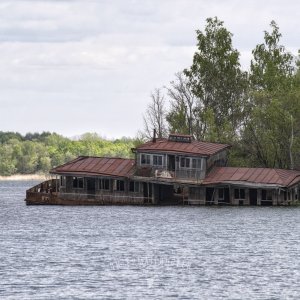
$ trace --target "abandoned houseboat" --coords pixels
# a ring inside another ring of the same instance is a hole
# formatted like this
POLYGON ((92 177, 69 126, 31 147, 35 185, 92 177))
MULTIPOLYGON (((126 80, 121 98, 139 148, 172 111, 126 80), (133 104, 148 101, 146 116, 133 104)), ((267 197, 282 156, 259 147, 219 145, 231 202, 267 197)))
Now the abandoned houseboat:
POLYGON ((190 135, 171 134, 168 139, 162 138, 154 138, 132 150, 135 155, 135 159, 96 157, 89 157, 81 156, 65 164, 54 168, 50 172, 54 178, 27 190, 25 199, 27 204, 94 205, 121 204, 146 205, 180 204, 203 205, 288 205, 298 202, 300 185, 300 171, 291 170, 260 168, 245 168, 227 167, 227 157, 230 146, 225 144, 196 141, 190 135))

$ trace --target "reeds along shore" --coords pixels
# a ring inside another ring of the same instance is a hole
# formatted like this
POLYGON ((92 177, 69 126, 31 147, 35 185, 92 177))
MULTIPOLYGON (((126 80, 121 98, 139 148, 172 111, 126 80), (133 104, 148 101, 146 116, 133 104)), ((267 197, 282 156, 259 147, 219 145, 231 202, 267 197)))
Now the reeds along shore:
POLYGON ((16 175, 6 176, 0 176, 0 181, 34 181, 32 180, 43 181, 49 179, 49 175, 41 174, 14 174, 16 175))

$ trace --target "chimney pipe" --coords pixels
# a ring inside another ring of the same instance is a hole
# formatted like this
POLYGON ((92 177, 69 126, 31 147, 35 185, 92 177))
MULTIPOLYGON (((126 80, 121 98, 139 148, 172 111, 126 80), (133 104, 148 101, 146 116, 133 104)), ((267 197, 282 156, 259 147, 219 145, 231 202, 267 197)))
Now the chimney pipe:
POLYGON ((153 137, 152 142, 155 143, 156 143, 156 130, 154 127, 153 133, 153 137))

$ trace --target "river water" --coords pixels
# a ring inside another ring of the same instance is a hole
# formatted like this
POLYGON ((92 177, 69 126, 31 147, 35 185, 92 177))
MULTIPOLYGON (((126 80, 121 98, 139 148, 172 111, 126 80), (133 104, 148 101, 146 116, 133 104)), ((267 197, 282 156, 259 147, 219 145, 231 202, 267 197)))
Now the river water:
POLYGON ((0 182, 0 299, 251 299, 300 299, 300 208, 244 207, 135 207, 125 206, 81 207, 45 206, 26 206, 24 202, 25 190, 36 182, 0 182))

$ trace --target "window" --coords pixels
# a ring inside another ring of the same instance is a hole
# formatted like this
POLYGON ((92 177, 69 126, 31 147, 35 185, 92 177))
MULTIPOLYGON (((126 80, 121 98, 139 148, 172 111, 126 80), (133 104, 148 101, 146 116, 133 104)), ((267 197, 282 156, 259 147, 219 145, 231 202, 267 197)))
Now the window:
POLYGON ((141 164, 144 165, 150 165, 151 157, 151 155, 147 154, 141 154, 141 164))
POLYGON ((245 199, 245 189, 234 189, 234 193, 235 199, 245 199))
POLYGON ((201 157, 200 159, 193 158, 192 161, 192 168, 195 169, 202 169, 202 161, 201 157))
POLYGON ((83 188, 84 184, 83 183, 83 177, 73 177, 73 188, 83 188))
POLYGON ((263 189, 262 192, 262 200, 272 200, 272 190, 267 190, 263 189))
POLYGON ((218 188, 218 199, 220 200, 224 200, 224 188, 218 188))
POLYGON ((66 178, 65 176, 61 176, 60 179, 60 186, 65 186, 66 178))
POLYGON ((99 180, 99 189, 105 190, 109 190, 110 188, 110 183, 109 179, 103 179, 105 178, 99 180))
POLYGON ((190 158, 181 157, 180 162, 180 167, 183 168, 190 168, 190 158))
POLYGON ((163 156, 157 155, 153 155, 153 165, 156 166, 162 166, 163 164, 163 156))
POLYGON ((130 192, 134 192, 138 193, 140 190, 140 184, 139 182, 131 181, 130 182, 129 186, 129 190, 130 192))
POLYGON ((114 190, 119 191, 124 191, 124 181, 122 180, 115 180, 114 185, 114 190))

